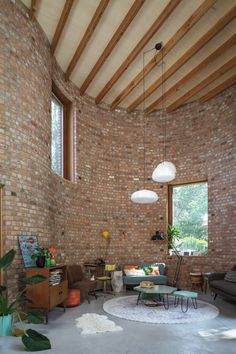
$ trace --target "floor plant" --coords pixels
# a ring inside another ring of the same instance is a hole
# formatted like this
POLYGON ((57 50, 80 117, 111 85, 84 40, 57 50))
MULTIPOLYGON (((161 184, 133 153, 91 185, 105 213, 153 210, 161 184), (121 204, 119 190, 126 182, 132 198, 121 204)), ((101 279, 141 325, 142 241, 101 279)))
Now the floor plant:
MULTIPOLYGON (((24 317, 28 322, 36 324, 43 323, 44 321, 44 317, 42 312, 37 310, 32 309, 25 312, 23 311, 24 305, 26 305, 29 301, 26 296, 26 286, 34 285, 46 280, 46 277, 41 275, 37 275, 21 279, 21 283, 20 290, 14 298, 15 299, 9 299, 8 271, 15 257, 16 251, 12 249, 0 258, 0 268, 3 272, 3 283, 0 288, 0 330, 1 332, 4 322, 5 318, 9 316, 19 322, 22 329, 20 332, 22 332, 22 341, 27 351, 38 351, 42 350, 51 349, 50 340, 46 337, 33 329, 25 329, 22 319, 24 315, 24 317)), ((4 331, 2 331, 2 335, 4 335, 4 331)))

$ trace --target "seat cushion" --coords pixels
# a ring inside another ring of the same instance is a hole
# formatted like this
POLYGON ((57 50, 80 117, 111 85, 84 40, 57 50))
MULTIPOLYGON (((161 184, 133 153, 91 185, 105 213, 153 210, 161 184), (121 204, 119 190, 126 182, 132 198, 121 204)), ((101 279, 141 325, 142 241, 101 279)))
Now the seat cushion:
POLYGON ((167 280, 167 277, 162 275, 157 275, 159 276, 141 276, 137 277, 131 276, 133 277, 125 276, 123 277, 123 281, 125 285, 139 285, 141 281, 150 281, 154 283, 156 285, 162 285, 166 284, 167 280))
POLYGON ((236 296, 236 283, 227 281, 225 280, 212 280, 210 284, 212 288, 217 289, 215 290, 219 289, 219 290, 231 295, 236 296))

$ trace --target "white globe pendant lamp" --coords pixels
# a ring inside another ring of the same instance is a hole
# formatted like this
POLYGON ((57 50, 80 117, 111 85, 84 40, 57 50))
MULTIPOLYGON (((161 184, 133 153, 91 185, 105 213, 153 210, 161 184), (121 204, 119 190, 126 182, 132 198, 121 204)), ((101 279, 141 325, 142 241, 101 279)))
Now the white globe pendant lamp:
POLYGON ((158 199, 158 195, 153 191, 146 189, 145 190, 146 174, 146 148, 145 150, 146 144, 146 116, 144 110, 145 112, 145 86, 144 63, 144 57, 146 52, 144 52, 143 55, 143 93, 144 97, 143 104, 143 118, 144 124, 143 122, 144 128, 143 151, 144 153, 144 189, 138 190, 131 194, 131 200, 133 203, 144 204, 148 204, 155 203, 158 199))
POLYGON ((152 174, 152 177, 153 181, 154 181, 162 183, 169 182, 175 179, 176 175, 176 170, 175 166, 172 162, 164 161, 163 161, 155 168, 152 174))
POLYGON ((163 162, 159 163, 152 173, 152 177, 153 181, 162 183, 166 183, 171 181, 175 179, 176 175, 176 168, 174 164, 172 162, 166 161, 166 112, 163 120, 164 108, 164 100, 165 96, 164 87, 164 68, 165 64, 163 60, 163 49, 162 51, 162 64, 161 62, 162 70, 162 109, 161 113, 162 117, 162 121, 164 121, 164 155, 163 162))
POLYGON ((158 196, 157 195, 154 191, 143 189, 144 190, 139 190, 135 192, 131 195, 131 200, 133 203, 144 204, 149 204, 154 203, 158 200, 158 196))

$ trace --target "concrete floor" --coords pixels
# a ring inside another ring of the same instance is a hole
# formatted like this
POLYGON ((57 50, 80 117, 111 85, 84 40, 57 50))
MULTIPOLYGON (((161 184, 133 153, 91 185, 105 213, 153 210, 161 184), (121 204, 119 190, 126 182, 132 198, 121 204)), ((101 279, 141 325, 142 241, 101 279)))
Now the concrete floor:
MULTIPOLYGON (((199 299, 214 303, 220 310, 220 315, 214 319, 194 324, 161 325, 157 324, 148 324, 120 319, 107 314, 102 310, 103 300, 103 296, 99 296, 97 300, 92 299, 90 304, 84 302, 78 307, 67 309, 65 314, 61 308, 57 308, 49 313, 49 325, 37 325, 34 328, 49 337, 51 341, 53 350, 49 351, 43 351, 40 353, 73 354, 184 354, 236 354, 236 303, 225 300, 219 297, 214 301, 210 295, 201 294, 199 299), (74 319, 87 312, 105 314, 118 325, 123 326, 123 331, 110 333, 82 336, 79 329, 75 327, 74 319)), ((19 353, 24 351, 20 338, 8 337, 2 337, 0 340, 0 353, 5 354, 19 353)), ((110 297, 106 296, 105 301, 110 297)))

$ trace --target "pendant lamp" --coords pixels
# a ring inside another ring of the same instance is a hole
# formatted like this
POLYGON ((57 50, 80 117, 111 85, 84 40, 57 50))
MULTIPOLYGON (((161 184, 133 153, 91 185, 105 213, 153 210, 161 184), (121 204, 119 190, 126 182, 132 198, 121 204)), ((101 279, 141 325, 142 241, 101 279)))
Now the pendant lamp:
POLYGON ((155 203, 158 199, 158 195, 153 191, 146 189, 145 190, 146 174, 146 124, 145 103, 145 77, 144 73, 145 61, 144 62, 146 52, 144 52, 143 55, 143 97, 144 95, 143 104, 143 116, 144 136, 143 144, 144 158, 144 189, 136 191, 137 192, 132 193, 131 197, 131 201, 134 203, 143 204, 148 204, 155 203))
MULTIPOLYGON (((159 163, 152 173, 152 178, 154 181, 162 183, 169 182, 175 179, 176 175, 176 168, 174 164, 172 162, 166 161, 166 113, 165 111, 164 122, 164 157, 163 162, 159 163)), ((163 60, 163 50, 162 45, 163 44, 159 43, 154 47, 157 49, 157 47, 161 49, 162 47, 162 60, 161 64, 162 70, 162 86, 161 84, 162 90, 162 107, 161 112, 162 116, 162 120, 163 122, 164 107, 165 109, 164 100, 165 96, 164 87, 164 70, 165 64, 163 60)))

